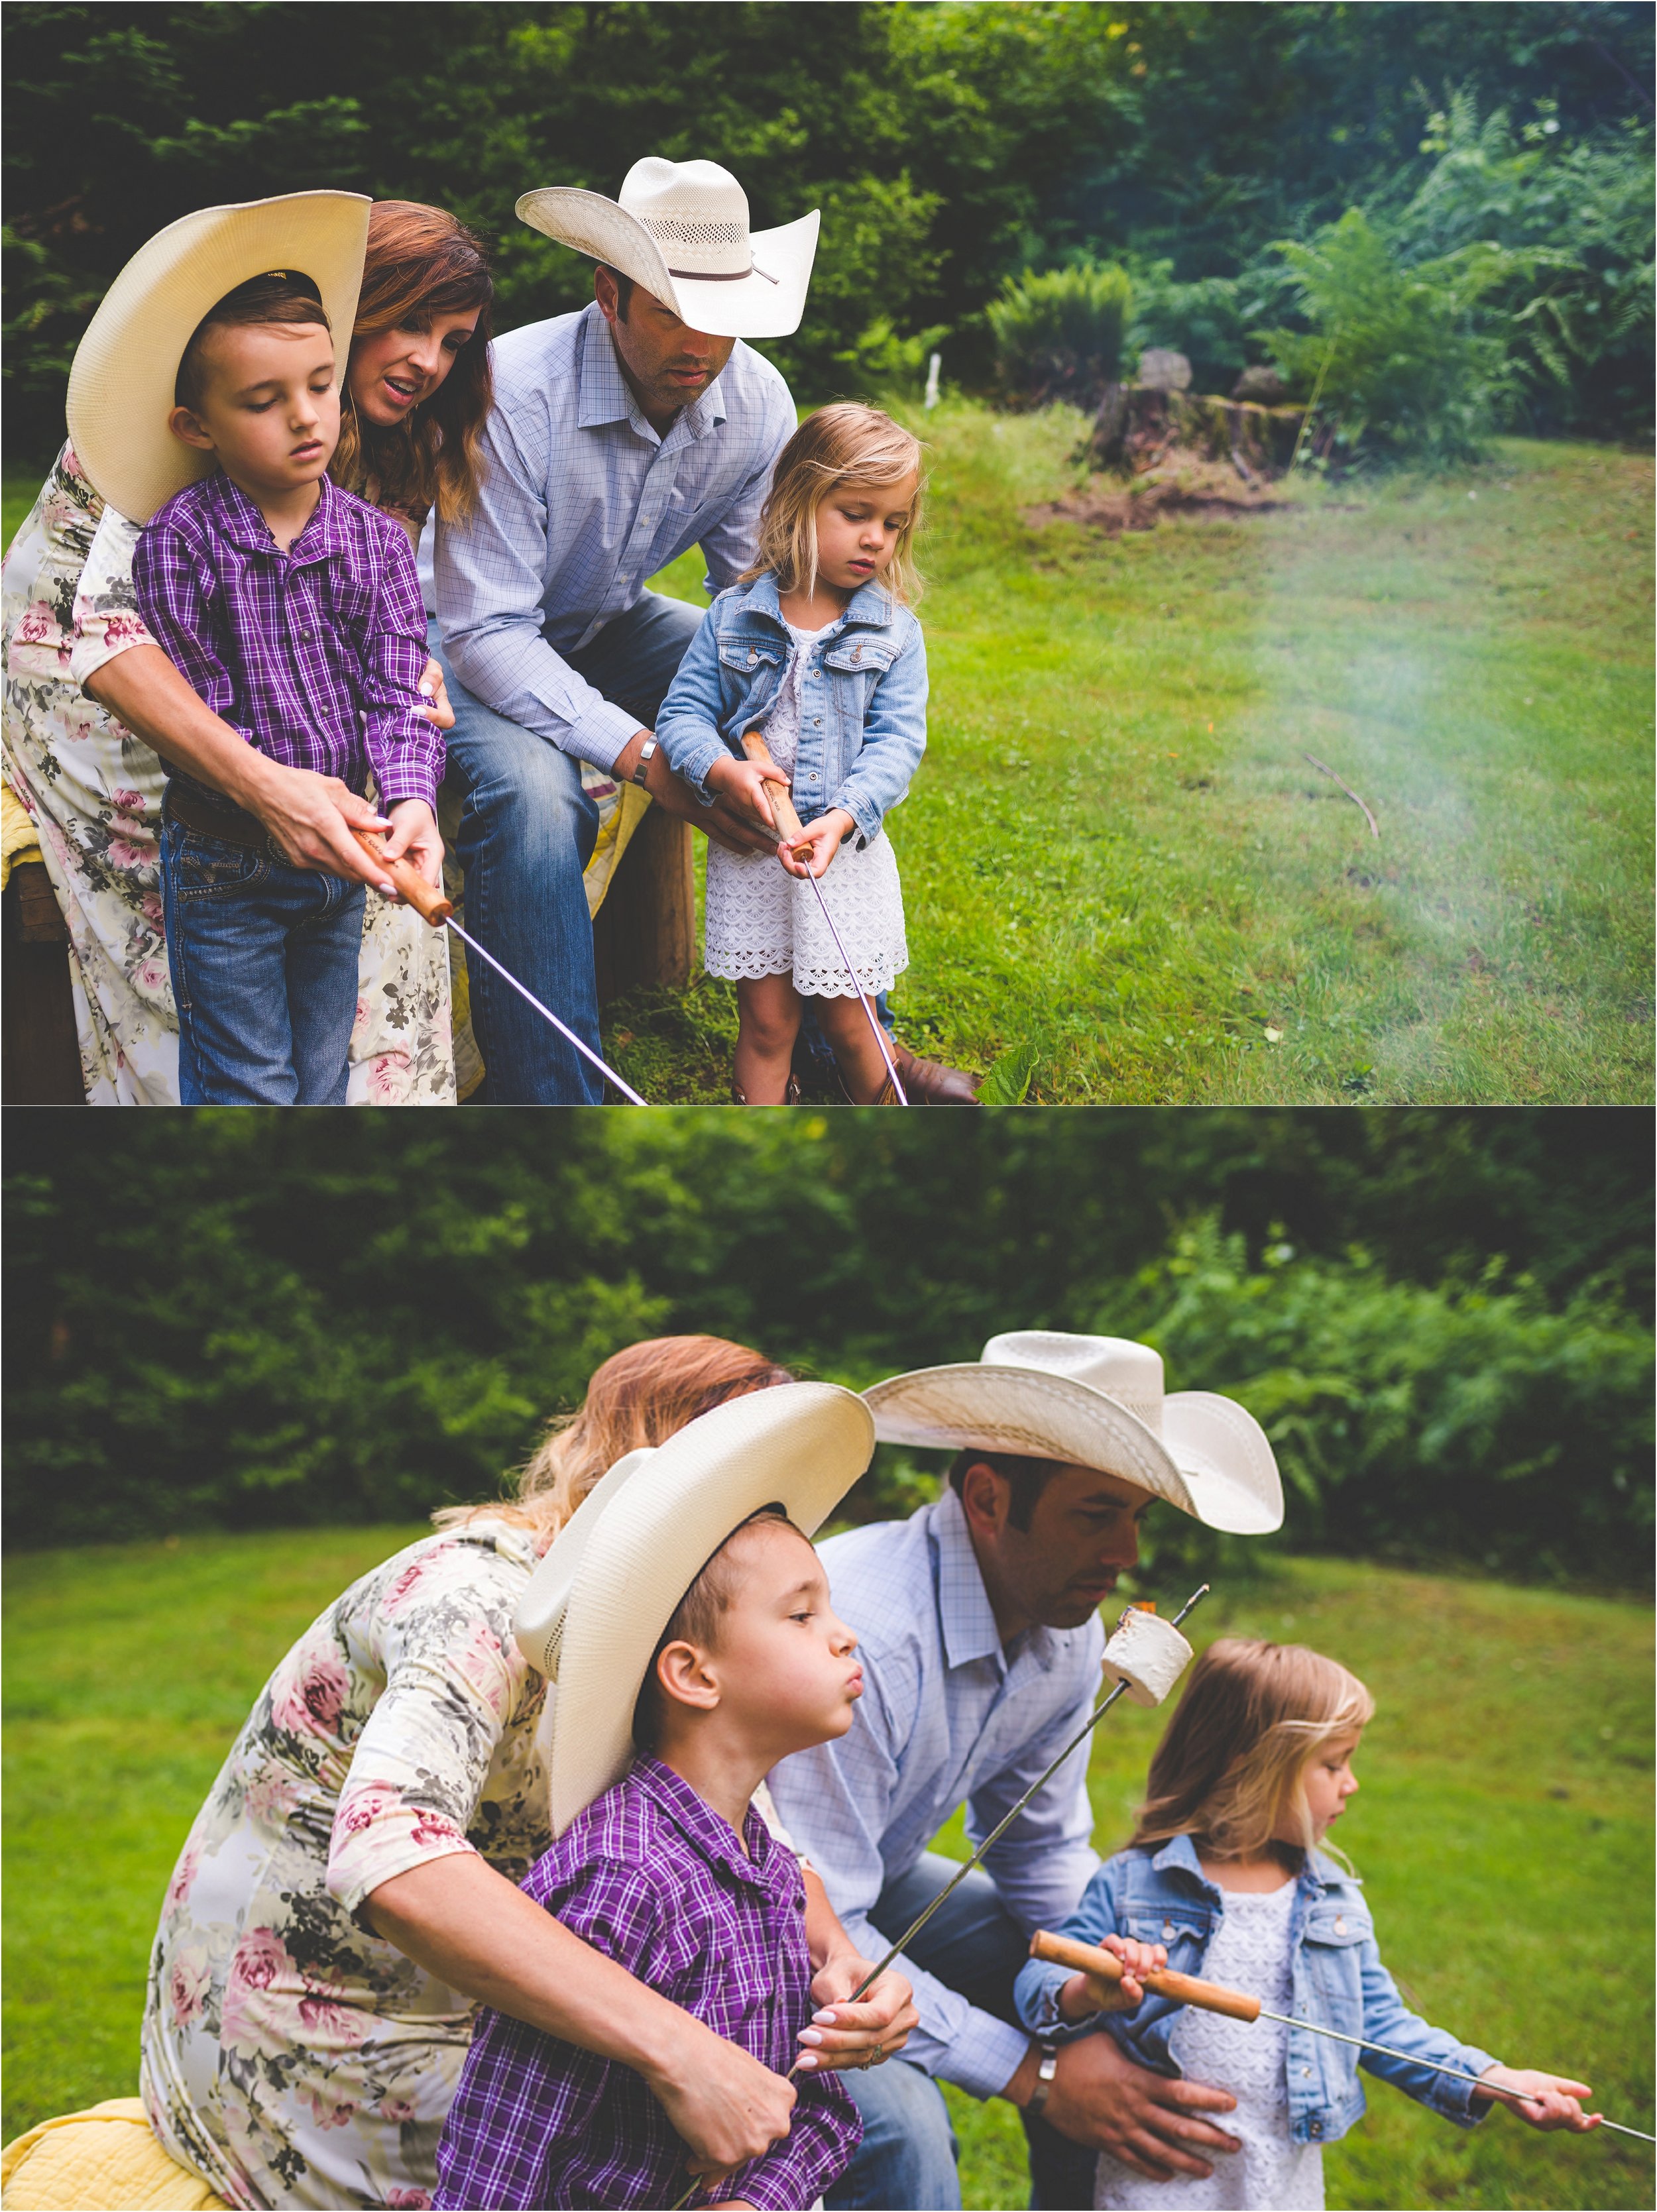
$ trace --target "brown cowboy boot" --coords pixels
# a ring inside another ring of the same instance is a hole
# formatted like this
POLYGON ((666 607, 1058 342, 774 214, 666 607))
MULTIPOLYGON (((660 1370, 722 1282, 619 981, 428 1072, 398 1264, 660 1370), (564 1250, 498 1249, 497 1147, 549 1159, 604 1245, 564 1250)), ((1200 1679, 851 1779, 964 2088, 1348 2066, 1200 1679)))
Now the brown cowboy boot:
MULTIPOLYGON (((798 1105, 801 1097, 798 1079, 790 1073, 783 1104, 789 1106, 798 1105)), ((733 1081, 729 1091, 730 1103, 745 1107, 750 1103, 746 1095, 733 1081)))
POLYGON ((904 1091, 911 1103, 978 1106, 972 1079, 965 1073, 933 1060, 918 1057, 894 1039, 892 1043, 892 1055, 904 1091))

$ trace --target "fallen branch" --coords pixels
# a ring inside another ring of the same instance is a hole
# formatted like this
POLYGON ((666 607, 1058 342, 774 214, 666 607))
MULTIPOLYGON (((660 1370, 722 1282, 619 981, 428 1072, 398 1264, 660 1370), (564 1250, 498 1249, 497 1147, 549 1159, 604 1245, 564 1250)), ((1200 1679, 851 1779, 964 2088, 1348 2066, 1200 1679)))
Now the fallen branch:
POLYGON ((1368 822, 1372 836, 1379 840, 1380 833, 1374 816, 1365 801, 1332 768, 1307 751, 1303 751, 1303 756, 1313 767, 1331 778, 1360 808, 1368 822))

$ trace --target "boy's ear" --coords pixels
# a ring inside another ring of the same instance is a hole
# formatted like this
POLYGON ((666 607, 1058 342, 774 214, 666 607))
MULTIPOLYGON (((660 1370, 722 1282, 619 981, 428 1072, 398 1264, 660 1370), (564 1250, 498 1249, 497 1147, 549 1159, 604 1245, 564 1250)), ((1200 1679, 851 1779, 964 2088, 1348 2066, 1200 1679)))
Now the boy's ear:
POLYGON ((209 452, 216 450, 213 439, 192 410, 176 405, 168 414, 168 426, 172 434, 187 445, 198 450, 209 452))
POLYGON ((673 1705, 705 1711, 717 1708, 722 1693, 709 1654, 689 1641, 679 1640, 666 1645, 655 1661, 655 1677, 664 1697, 673 1705))

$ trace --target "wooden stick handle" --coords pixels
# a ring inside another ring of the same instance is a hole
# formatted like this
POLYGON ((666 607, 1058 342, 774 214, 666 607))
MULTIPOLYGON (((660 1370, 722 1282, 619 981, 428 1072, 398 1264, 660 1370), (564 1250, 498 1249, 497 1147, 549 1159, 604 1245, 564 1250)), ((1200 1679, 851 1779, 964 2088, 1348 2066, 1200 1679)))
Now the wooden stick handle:
MULTIPOLYGON (((1149 1972, 1138 1978, 1146 1989, 1176 2003, 1186 2004, 1252 2023, 1258 2019, 1262 2001, 1258 1997, 1165 1969, 1149 1972)), ((1032 1955, 1113 1984, 1119 1984, 1124 1976, 1122 1963, 1109 1951, 1040 1931, 1031 1941, 1032 1955)))
POLYGON ((402 857, 387 862, 383 855, 384 839, 381 835, 353 829, 352 834, 367 855, 382 869, 401 897, 436 928, 441 926, 453 912, 453 905, 438 888, 433 887, 412 864, 402 857))
MULTIPOLYGON (((767 783, 766 793, 782 841, 795 846, 804 838, 804 830, 786 784, 767 783)), ((751 763, 759 766, 776 766, 761 731, 757 728, 746 732, 741 741, 744 752, 751 763)))

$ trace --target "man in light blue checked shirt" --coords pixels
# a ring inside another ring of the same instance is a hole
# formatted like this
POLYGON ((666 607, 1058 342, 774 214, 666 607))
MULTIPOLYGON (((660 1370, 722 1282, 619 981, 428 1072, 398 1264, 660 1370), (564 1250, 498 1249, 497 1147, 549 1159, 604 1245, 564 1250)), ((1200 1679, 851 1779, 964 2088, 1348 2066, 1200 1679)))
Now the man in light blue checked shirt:
MULTIPOLYGON (((493 347, 495 404, 484 435, 479 502, 467 520, 439 527, 434 558, 439 652, 457 719, 448 745, 450 772, 465 791, 459 844, 469 931, 596 1050, 600 1043, 591 927, 582 878, 598 826, 579 763, 643 784, 655 802, 738 847, 772 850, 776 835, 747 811, 698 801, 656 751, 650 726, 702 611, 646 590, 647 580, 692 545, 703 548, 712 591, 731 585, 754 556, 760 510, 776 459, 797 419, 783 377, 742 338, 786 336, 799 325, 816 242, 817 214, 767 233, 750 233, 742 188, 716 164, 650 160, 635 164, 616 203, 588 191, 549 187, 518 202, 521 218, 599 261, 592 306, 508 334, 493 347)), ((493 1103, 591 1103, 602 1089, 581 1058, 483 963, 469 967, 471 1004, 493 1103)))
MULTIPOLYGON (((1161 1357, 1142 1344, 1049 1332, 1018 1332, 990 1340, 980 1361, 899 1375, 865 1393, 882 1441, 956 1452, 942 1495, 906 1520, 852 1529, 820 1546, 835 1610, 857 1630, 867 1686, 855 1723, 844 1738, 783 1760, 768 1783, 794 1842, 817 1870, 850 1938, 866 1957, 882 1957, 957 1870, 928 1845, 963 1804, 972 1844, 989 1833, 1077 1733, 1100 1695, 1101 1606, 1137 1557, 1138 1527, 1159 1498, 1217 1528, 1258 1534, 1282 1523, 1282 1490, 1269 1441, 1244 1407, 1209 1393, 1164 1394, 1161 1357)), ((895 2064, 846 2077, 865 2123, 862 2149, 827 2200, 831 2207, 959 2208, 954 2140, 936 2079, 1020 2107, 1029 2143, 1034 2205, 1050 2212, 1092 2204, 1095 2154, 1103 2148, 1159 2181, 1209 2173, 1205 2154, 1237 2149, 1237 2141, 1202 2117, 1234 2106, 1228 2092, 1136 2068, 1100 2033, 1044 2045, 1017 2025, 1010 1990, 1033 1932, 1072 1910, 1096 1866, 1084 1744, 1063 1764, 906 1951, 921 2021, 895 2064)))

